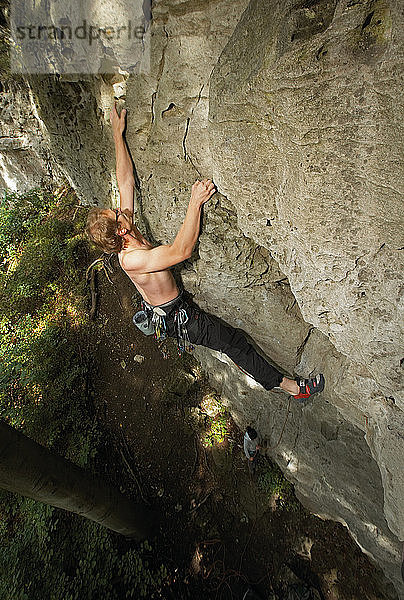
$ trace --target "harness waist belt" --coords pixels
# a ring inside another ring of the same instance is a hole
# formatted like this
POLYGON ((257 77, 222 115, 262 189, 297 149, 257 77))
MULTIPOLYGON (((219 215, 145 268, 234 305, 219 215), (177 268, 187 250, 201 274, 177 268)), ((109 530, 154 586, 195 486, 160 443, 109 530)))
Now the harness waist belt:
POLYGON ((159 314, 162 316, 165 316, 170 313, 181 300, 183 292, 180 292, 179 295, 172 300, 168 302, 164 303, 160 305, 152 305, 143 300, 143 303, 146 308, 154 313, 159 314))

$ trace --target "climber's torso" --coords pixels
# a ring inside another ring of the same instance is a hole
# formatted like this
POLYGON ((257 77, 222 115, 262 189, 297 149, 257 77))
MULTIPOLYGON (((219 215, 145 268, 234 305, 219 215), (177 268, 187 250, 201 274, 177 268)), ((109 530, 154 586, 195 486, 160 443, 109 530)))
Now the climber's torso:
POLYGON ((150 251, 153 247, 144 237, 139 248, 132 248, 121 251, 118 256, 119 260, 121 266, 141 295, 146 302, 154 306, 168 302, 178 296, 179 291, 171 271, 168 269, 161 271, 149 273, 138 273, 123 268, 122 263, 124 256, 130 252, 145 252, 150 251))

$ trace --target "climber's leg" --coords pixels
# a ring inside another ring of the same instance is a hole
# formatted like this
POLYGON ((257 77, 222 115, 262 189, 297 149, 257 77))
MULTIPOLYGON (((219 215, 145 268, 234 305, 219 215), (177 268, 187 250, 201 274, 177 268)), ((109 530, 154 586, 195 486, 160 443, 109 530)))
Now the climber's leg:
POLYGON ((189 313, 190 318, 187 327, 190 340, 192 344, 205 346, 211 349, 223 352, 244 371, 251 376, 267 390, 280 386, 290 393, 299 393, 299 389, 295 381, 286 378, 273 366, 262 357, 247 340, 242 331, 224 323, 219 319, 193 306, 189 313))
POLYGON ((302 400, 322 391, 324 387, 324 375, 319 375, 309 379, 303 379, 293 380, 283 376, 278 370, 264 359, 247 340, 243 332, 224 323, 216 317, 205 312, 194 305, 187 308, 189 319, 187 326, 189 337, 192 344, 204 346, 225 353, 237 366, 250 375, 267 390, 278 386, 293 396, 298 400, 302 400))

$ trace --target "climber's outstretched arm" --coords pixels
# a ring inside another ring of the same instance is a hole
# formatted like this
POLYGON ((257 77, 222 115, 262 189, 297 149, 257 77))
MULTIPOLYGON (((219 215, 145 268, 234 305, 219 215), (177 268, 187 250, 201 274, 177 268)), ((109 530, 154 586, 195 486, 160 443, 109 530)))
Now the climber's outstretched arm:
POLYGON ((110 116, 115 146, 116 158, 116 169, 117 179, 120 195, 120 211, 129 210, 133 216, 134 205, 134 183, 133 164, 128 149, 126 141, 123 134, 126 126, 126 109, 122 109, 120 115, 118 115, 115 104, 110 116))
POLYGON ((126 252, 122 259, 122 267, 127 271, 140 274, 149 273, 165 270, 183 261, 190 257, 195 246, 199 234, 201 213, 202 206, 212 197, 216 190, 215 186, 211 180, 207 179, 201 181, 197 180, 192 187, 191 197, 185 218, 172 245, 162 245, 147 251, 148 252, 136 250, 126 252))

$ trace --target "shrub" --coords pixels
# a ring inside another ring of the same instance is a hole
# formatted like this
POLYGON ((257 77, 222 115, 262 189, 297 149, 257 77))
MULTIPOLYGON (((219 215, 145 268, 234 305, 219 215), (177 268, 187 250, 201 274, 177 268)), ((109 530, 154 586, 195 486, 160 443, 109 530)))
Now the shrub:
POLYGON ((82 600, 98 600, 102 598, 117 600, 124 598, 146 598, 161 597, 160 592, 166 583, 168 575, 166 568, 153 561, 152 548, 147 542, 125 550, 120 549, 118 536, 95 523, 26 498, 18 498, 3 492, 0 496, 0 512, 8 516, 8 526, 2 518, 0 530, 2 541, 0 552, 0 598, 18 600, 42 600, 46 598, 54 600, 82 600))
POLYGON ((85 216, 81 212, 77 217, 77 200, 72 192, 63 189, 53 193, 36 190, 24 195, 8 194, 0 203, 0 307, 2 315, 0 322, 0 358, 3 366, 0 378, 0 416, 16 427, 23 427, 27 433, 42 443, 53 446, 62 434, 79 427, 84 437, 93 420, 85 398, 87 382, 88 360, 81 351, 88 334, 88 324, 85 312, 85 287, 83 274, 88 257, 87 242, 77 229, 77 219, 82 230, 85 216))

